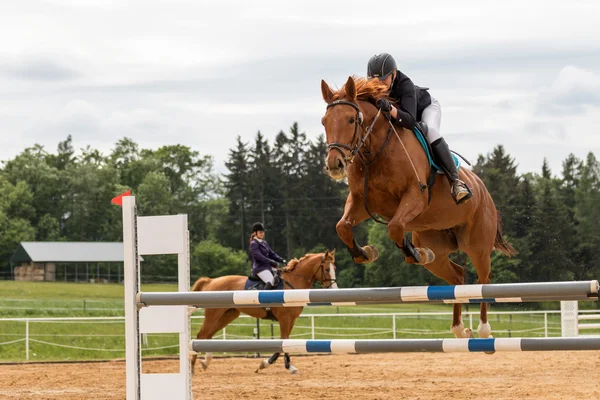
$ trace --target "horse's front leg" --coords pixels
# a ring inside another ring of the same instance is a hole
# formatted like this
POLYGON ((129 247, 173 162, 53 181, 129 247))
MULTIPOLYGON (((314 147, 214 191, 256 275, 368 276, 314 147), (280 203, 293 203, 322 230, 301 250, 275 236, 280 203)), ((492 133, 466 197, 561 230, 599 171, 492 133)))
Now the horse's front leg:
POLYGON ((284 353, 284 356, 285 368, 288 369, 291 374, 294 374, 298 372, 298 369, 291 364, 291 360, 289 354, 290 353, 284 353))
POLYGON ((388 232, 390 237, 403 252, 405 257, 405 261, 410 264, 419 264, 423 265, 431 263, 435 258, 433 251, 428 248, 416 248, 409 239, 405 237, 405 226, 409 223, 423 211, 424 205, 423 196, 418 193, 407 193, 402 198, 394 216, 390 221, 388 225, 388 232))
POLYGON ((280 355, 280 353, 278 352, 276 352, 268 359, 261 361, 261 363, 255 372, 257 373, 261 370, 266 368, 275 362, 276 362, 280 355))
POLYGON ((369 263, 376 260, 379 256, 378 250, 373 246, 360 247, 355 240, 352 228, 370 217, 369 216, 362 200, 360 196, 350 193, 347 198, 344 210, 344 214, 340 220, 336 225, 336 230, 340 239, 344 242, 355 263, 362 264, 369 263))

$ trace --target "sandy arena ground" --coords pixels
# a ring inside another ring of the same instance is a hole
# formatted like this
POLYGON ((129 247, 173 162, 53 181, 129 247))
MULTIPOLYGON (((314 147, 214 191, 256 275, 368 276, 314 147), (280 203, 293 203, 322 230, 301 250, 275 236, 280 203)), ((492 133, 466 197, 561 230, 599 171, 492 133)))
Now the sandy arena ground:
MULTIPOLYGON (((600 352, 540 352, 536 353, 461 354, 442 354, 428 353, 364 355, 340 355, 293 357, 292 362, 301 372, 292 376, 284 369, 282 358, 274 365, 258 374, 254 373, 259 359, 215 359, 207 372, 198 372, 194 377, 193 391, 195 399, 241 400, 260 399, 358 399, 363 400, 396 399, 433 400, 471 399, 482 400, 529 399, 560 400, 571 399, 600 400, 599 376, 600 364, 600 352)), ((123 361, 109 363, 2 365, 0 369, 0 399, 23 400, 125 399, 125 369, 123 361)), ((177 369, 177 361, 145 361, 143 365, 146 372, 171 372, 177 369)))

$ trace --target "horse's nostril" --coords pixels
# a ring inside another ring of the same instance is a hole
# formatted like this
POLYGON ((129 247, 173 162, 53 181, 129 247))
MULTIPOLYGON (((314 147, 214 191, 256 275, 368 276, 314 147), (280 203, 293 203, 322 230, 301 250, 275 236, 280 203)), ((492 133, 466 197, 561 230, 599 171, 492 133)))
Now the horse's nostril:
POLYGON ((341 159, 338 159, 337 163, 337 167, 340 169, 342 169, 344 167, 343 163, 341 159))

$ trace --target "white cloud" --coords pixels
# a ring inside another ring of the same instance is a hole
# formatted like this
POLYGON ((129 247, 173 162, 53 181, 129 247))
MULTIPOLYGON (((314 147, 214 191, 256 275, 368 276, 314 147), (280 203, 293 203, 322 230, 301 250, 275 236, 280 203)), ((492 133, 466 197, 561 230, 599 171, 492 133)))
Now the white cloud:
POLYGON ((538 111, 541 114, 556 115, 570 115, 583 113, 587 107, 591 106, 600 107, 600 76, 591 71, 571 66, 566 66, 561 70, 556 78, 549 87, 543 89, 540 94, 539 98, 538 111))
POLYGON ((88 144, 110 150, 116 139, 128 135, 145 147, 179 142, 216 156, 219 170, 238 133, 249 143, 259 129, 270 139, 297 120, 311 138, 323 133, 319 120, 325 111, 319 88, 321 78, 333 85, 342 85, 350 74, 364 74, 368 58, 376 52, 392 52, 400 67, 419 85, 430 87, 443 106, 442 130, 452 147, 474 161, 479 153, 486 153, 499 142, 518 157, 522 168, 539 170, 544 155, 558 166, 570 151, 600 150, 596 128, 600 69, 600 24, 600 7, 591 2, 531 1, 482 2, 478 1, 378 2, 376 10, 361 1, 244 1, 200 2, 195 1, 29 0, 4 4, 0 20, 0 87, 0 159, 11 157, 36 141, 52 149, 71 132, 78 147, 88 144))

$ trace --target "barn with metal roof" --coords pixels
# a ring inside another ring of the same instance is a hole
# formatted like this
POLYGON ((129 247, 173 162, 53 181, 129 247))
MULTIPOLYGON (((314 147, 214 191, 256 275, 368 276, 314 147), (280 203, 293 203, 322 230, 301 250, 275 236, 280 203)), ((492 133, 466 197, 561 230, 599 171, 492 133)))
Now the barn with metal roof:
POLYGON ((13 279, 20 280, 52 281, 59 280, 70 281, 107 282, 111 281, 122 282, 122 267, 124 254, 122 242, 21 242, 11 259, 11 263, 13 279))

